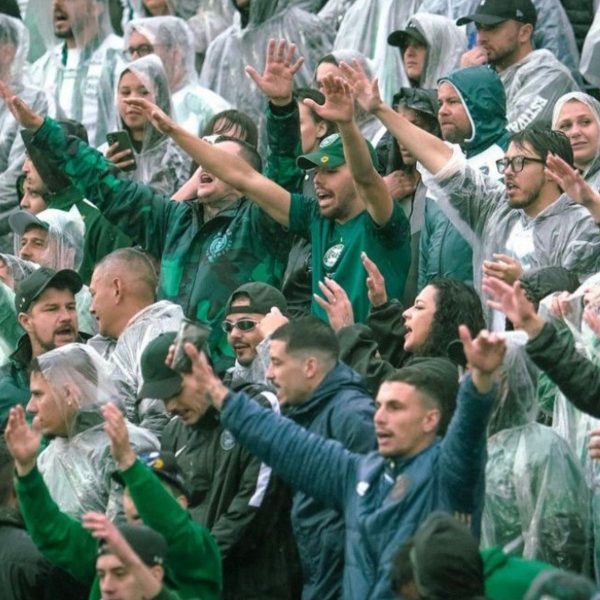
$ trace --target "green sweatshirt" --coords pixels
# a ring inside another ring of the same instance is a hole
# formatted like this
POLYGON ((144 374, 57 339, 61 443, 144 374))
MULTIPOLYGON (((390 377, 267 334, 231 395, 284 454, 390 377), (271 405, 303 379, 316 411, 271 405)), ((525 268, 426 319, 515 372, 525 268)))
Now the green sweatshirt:
MULTIPOLYGON (((139 514, 145 524, 165 536, 169 547, 164 566, 166 583, 184 599, 201 598, 205 600, 217 600, 220 596, 222 574, 220 556, 216 544, 209 531, 204 527, 192 521, 187 512, 182 508, 154 474, 137 459, 133 466, 122 473, 139 514)), ((89 600, 101 600, 96 570, 97 542, 79 521, 61 512, 51 496, 38 469, 34 468, 28 475, 16 479, 16 488, 20 507, 27 529, 40 552, 55 565, 62 568, 84 584, 92 585, 89 600)))

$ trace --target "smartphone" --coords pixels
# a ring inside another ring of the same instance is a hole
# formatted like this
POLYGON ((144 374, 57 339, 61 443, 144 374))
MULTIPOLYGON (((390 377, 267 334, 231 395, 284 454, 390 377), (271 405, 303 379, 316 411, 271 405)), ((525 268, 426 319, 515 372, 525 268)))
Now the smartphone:
POLYGON ((106 139, 110 147, 113 143, 118 143, 118 150, 123 151, 128 149, 132 152, 130 158, 134 162, 121 170, 126 171, 132 171, 136 169, 137 165, 135 161, 135 151, 130 136, 126 130, 115 131, 107 133, 106 139))
POLYGON ((188 342, 192 343, 199 351, 207 352, 205 345, 208 338, 213 329, 206 323, 183 318, 177 335, 173 342, 175 346, 174 355, 171 368, 179 372, 188 373, 192 371, 191 360, 184 349, 184 344, 188 342))

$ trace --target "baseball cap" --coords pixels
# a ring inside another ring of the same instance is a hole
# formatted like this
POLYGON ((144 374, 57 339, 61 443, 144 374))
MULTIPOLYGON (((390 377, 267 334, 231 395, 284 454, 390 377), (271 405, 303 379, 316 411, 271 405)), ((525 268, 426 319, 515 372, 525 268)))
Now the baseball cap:
POLYGON ((287 309, 287 301, 281 292, 272 286, 268 284, 260 282, 250 282, 239 287, 232 293, 227 302, 225 314, 228 315, 234 313, 256 313, 265 315, 270 312, 271 308, 276 307, 284 314, 287 309), (249 305, 231 307, 232 303, 241 295, 249 297, 249 305))
POLYGON ((170 347, 174 342, 177 332, 173 331, 163 333, 149 343, 144 350, 140 359, 143 384, 138 395, 138 399, 153 398, 165 400, 174 396, 181 390, 183 380, 180 374, 166 365, 165 361, 170 347))
MULTIPOLYGON (((189 498, 189 490, 184 476, 176 460, 175 455, 171 452, 161 450, 144 453, 139 455, 139 459, 161 479, 174 486, 185 496, 189 498)), ((111 475, 113 479, 125 487, 126 484, 120 472, 116 471, 111 475)))
POLYGON ((16 290, 15 299, 15 305, 17 313, 26 312, 33 302, 52 284, 66 287, 76 294, 80 291, 83 285, 82 281, 77 272, 67 269, 56 271, 47 267, 40 267, 27 277, 21 281, 16 290))
POLYGON ((456 21, 457 25, 464 25, 470 22, 474 22, 483 25, 495 25, 508 20, 513 20, 525 23, 529 23, 535 26, 537 19, 537 12, 531 0, 481 0, 474 13, 468 15, 460 18, 456 21))
MULTIPOLYGON (((318 167, 331 168, 335 168, 345 164, 346 160, 344 154, 343 144, 339 134, 335 133, 323 139, 319 146, 319 149, 314 152, 299 156, 297 159, 297 164, 301 169, 306 170, 312 169, 318 167)), ((366 140, 373 165, 377 168, 378 164, 377 155, 373 147, 368 140, 366 140)))
POLYGON ((411 109, 428 115, 437 119, 438 108, 437 94, 436 90, 431 89, 403 87, 393 97, 393 106, 401 105, 411 109))
POLYGON ((47 231, 48 231, 50 226, 48 223, 41 220, 35 215, 25 210, 20 210, 11 214, 8 219, 9 225, 12 231, 19 236, 23 236, 27 229, 33 226, 38 227, 47 231))
MULTIPOLYGON (((163 535, 143 525, 123 524, 118 529, 127 542, 146 566, 162 565, 164 561, 167 551, 167 543, 163 535)), ((109 554, 113 554, 112 550, 104 540, 101 540, 98 547, 98 556, 109 554)))
POLYGON ((396 30, 389 35, 387 41, 389 45, 399 47, 403 49, 405 47, 413 40, 423 45, 428 46, 428 43, 426 39, 419 29, 413 24, 409 22, 406 28, 401 30, 396 30))

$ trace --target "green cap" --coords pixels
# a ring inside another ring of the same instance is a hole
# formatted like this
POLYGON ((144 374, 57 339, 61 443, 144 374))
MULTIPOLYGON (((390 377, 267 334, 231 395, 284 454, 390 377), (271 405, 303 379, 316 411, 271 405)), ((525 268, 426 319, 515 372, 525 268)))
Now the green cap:
POLYGON ((168 367, 165 362, 169 349, 175 339, 177 331, 163 333, 149 343, 144 350, 140 359, 143 384, 138 395, 138 399, 152 398, 165 400, 174 396, 180 392, 183 380, 181 375, 176 371, 168 367))
MULTIPOLYGON (((344 154, 343 144, 339 134, 335 133, 322 140, 317 151, 297 157, 297 164, 301 169, 306 170, 320 167, 323 168, 335 168, 345 164, 346 160, 344 154)), ((367 144, 373 165, 378 168, 378 158, 375 150, 369 141, 365 140, 367 144)))

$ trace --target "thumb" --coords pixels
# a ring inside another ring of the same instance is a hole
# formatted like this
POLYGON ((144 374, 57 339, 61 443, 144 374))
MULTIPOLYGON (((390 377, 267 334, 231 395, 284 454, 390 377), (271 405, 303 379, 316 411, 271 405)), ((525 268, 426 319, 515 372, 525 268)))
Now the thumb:
POLYGON ((282 314, 279 308, 275 307, 272 307, 270 311, 270 313, 277 316, 281 316, 282 314))
POLYGON ((318 104, 318 103, 311 99, 307 98, 302 101, 304 105, 311 109, 312 110, 319 115, 321 115, 323 107, 323 105, 318 104))

